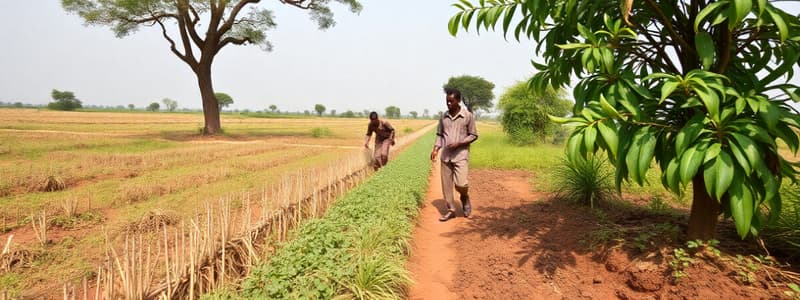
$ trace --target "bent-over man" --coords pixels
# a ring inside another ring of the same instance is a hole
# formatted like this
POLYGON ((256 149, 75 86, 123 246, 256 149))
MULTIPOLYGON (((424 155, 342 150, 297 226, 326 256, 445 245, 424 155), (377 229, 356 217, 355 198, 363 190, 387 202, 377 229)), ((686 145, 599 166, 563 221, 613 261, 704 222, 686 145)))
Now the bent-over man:
POLYGON ((369 123, 365 139, 364 147, 369 148, 368 144, 373 132, 375 133, 375 141, 373 167, 376 169, 386 165, 388 161, 389 147, 395 145, 395 130, 388 121, 383 120, 379 120, 377 113, 373 111, 369 115, 370 122, 369 123))

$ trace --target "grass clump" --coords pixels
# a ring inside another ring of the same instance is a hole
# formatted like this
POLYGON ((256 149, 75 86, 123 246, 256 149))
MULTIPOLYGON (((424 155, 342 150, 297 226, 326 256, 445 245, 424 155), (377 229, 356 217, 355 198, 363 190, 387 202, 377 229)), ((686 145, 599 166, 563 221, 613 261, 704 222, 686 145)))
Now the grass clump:
POLYGON ((607 168, 605 159, 594 156, 585 159, 581 158, 574 160, 564 159, 562 163, 554 173, 557 194, 557 198, 575 201, 593 207, 595 202, 607 199, 614 198, 614 189, 612 183, 612 178, 614 174, 607 168))
POLYGON ((783 204, 782 210, 775 222, 767 226, 762 233, 762 236, 769 247, 782 253, 787 254, 792 258, 796 258, 800 252, 800 185, 794 184, 788 185, 786 184, 782 186, 780 193, 783 204))
POLYGON ((242 297, 252 299, 381 299, 403 298, 410 279, 405 266, 413 224, 412 220, 418 213, 418 208, 426 191, 431 164, 426 154, 431 148, 432 137, 427 137, 414 144, 390 164, 351 192, 335 202, 323 218, 309 221, 294 231, 295 239, 287 243, 271 257, 268 263, 254 268, 250 276, 243 284, 242 297))
POLYGON ((316 127, 311 129, 311 136, 317 138, 325 137, 329 137, 333 135, 332 130, 326 127, 316 127))

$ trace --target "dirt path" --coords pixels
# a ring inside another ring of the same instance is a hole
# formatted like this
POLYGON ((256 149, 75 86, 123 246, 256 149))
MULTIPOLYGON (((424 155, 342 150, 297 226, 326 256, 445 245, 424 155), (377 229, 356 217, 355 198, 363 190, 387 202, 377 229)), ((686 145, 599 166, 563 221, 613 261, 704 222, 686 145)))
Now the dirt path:
POLYGON ((531 192, 529 174, 522 171, 478 170, 471 172, 470 182, 474 211, 470 218, 460 217, 443 223, 438 221, 444 202, 441 197, 438 163, 430 180, 430 187, 414 236, 414 248, 409 261, 409 267, 415 282, 410 291, 410 299, 545 299, 616 298, 626 293, 625 278, 607 270, 604 262, 583 250, 579 243, 582 233, 593 228, 593 224, 578 211, 567 209, 547 200, 547 194, 531 192))

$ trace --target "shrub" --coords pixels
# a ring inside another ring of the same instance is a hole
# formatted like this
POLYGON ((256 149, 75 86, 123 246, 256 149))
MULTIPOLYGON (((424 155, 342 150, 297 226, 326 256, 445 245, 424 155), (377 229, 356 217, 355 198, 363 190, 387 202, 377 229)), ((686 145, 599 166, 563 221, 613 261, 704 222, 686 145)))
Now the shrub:
POLYGON ((565 158, 562 163, 554 172, 556 190, 558 198, 566 199, 576 201, 593 207, 595 202, 614 197, 614 191, 611 179, 614 174, 606 167, 606 161, 596 156, 593 156, 587 159, 579 158, 573 161, 565 158))
POLYGON ((328 137, 333 135, 331 130, 329 128, 325 127, 316 127, 311 129, 311 136, 317 138, 324 137, 328 137))

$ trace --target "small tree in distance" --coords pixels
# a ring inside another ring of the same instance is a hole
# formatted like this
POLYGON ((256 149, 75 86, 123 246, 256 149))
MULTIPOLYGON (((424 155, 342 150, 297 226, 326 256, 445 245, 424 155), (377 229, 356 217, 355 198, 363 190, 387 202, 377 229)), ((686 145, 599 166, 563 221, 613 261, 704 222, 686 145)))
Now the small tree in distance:
POLYGON ((146 109, 149 111, 154 112, 158 111, 160 108, 160 104, 157 102, 152 102, 152 103, 148 105, 146 109))
POLYGON ((128 104, 128 108, 129 110, 133 110, 135 109, 135 105, 133 104, 128 104))
POLYGON ((54 89, 51 92, 51 96, 55 102, 48 103, 48 108, 54 110, 71 111, 82 107, 82 102, 76 98, 73 92, 69 91, 61 91, 54 89))
POLYGON ((232 97, 225 93, 219 92, 214 94, 217 100, 217 102, 219 106, 219 111, 220 111, 224 108, 234 103, 234 101, 232 97))
POLYGON ((277 106, 273 104, 269 106, 270 111, 273 113, 275 113, 277 109, 277 106))
POLYGON ((401 113, 400 108, 395 106, 389 106, 385 108, 385 114, 387 118, 399 118, 401 113))
POLYGON ((164 98, 163 100, 162 98, 162 103, 164 103, 165 107, 169 112, 174 112, 178 105, 177 101, 168 98, 164 98))
POLYGON ((314 108, 315 111, 317 112, 318 116, 322 116, 322 114, 326 111, 326 107, 324 105, 320 104, 316 104, 314 108))

